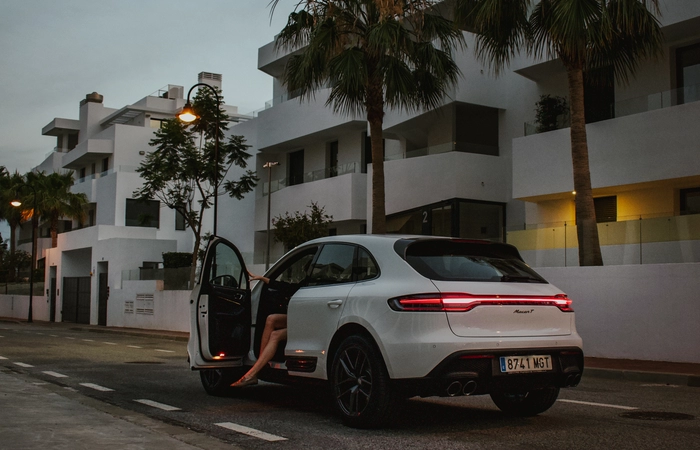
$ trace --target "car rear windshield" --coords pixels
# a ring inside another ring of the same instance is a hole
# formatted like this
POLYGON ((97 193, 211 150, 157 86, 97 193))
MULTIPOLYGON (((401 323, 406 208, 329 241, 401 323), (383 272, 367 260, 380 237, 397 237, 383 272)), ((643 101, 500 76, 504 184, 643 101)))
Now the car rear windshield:
POLYGON ((398 241, 395 249, 417 272, 430 279, 448 281, 474 281, 547 283, 540 276, 524 263, 515 247, 507 244, 440 239, 407 241, 398 241))

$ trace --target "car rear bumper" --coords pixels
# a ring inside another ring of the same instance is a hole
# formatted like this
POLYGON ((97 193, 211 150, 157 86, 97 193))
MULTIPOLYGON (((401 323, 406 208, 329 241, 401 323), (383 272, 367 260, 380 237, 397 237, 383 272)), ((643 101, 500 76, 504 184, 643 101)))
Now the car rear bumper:
POLYGON ((579 384, 584 366, 583 351, 577 347, 568 348, 546 348, 487 351, 459 351, 448 356, 429 373, 426 378, 407 380, 396 380, 397 386, 408 396, 447 396, 488 394, 495 391, 504 392, 523 392, 548 387, 573 387, 579 384), (552 365, 551 370, 538 372, 502 373, 499 362, 501 356, 520 356, 547 355, 551 356, 552 365))

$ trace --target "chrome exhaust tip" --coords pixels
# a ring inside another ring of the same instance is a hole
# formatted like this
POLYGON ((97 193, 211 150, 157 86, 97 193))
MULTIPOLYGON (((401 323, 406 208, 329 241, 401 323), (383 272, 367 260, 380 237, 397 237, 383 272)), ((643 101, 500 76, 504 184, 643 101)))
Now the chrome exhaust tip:
POLYGON ((448 396, 453 397, 460 394, 462 390, 462 383, 458 381, 454 381, 448 386, 446 391, 448 396))
POLYGON ((472 380, 468 380, 464 385, 462 391, 464 395, 468 396, 474 393, 477 388, 477 384, 476 381, 472 380))

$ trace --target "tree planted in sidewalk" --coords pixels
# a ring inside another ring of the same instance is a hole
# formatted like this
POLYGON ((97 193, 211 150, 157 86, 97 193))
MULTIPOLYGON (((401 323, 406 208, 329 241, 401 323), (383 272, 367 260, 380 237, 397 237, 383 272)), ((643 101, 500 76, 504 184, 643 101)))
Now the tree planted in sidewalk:
MULTIPOLYGON (((214 94, 208 89, 199 89, 191 103, 198 119, 188 125, 176 119, 165 121, 149 144, 155 149, 148 153, 137 170, 145 182, 142 187, 134 191, 134 198, 142 200, 158 200, 184 217, 185 225, 192 230, 195 240, 193 248, 190 282, 194 283, 198 254, 201 240, 204 214, 213 204, 214 197, 224 192, 233 198, 240 199, 255 188, 258 180, 253 171, 247 170, 236 180, 226 180, 227 174, 233 165, 245 170, 251 154, 247 152, 248 146, 242 136, 231 135, 226 141, 224 135, 228 128, 228 114, 217 104, 214 94), (215 138, 219 136, 218 161, 215 157, 215 138)), ((224 98, 220 94, 221 104, 224 98)))

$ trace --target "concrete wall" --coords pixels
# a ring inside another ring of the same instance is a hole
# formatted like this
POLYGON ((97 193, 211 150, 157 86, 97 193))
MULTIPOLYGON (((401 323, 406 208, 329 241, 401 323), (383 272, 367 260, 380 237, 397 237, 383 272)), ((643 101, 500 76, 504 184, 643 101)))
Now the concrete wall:
POLYGON ((189 303, 190 291, 170 291, 156 290, 158 282, 154 281, 125 281, 120 290, 111 290, 108 303, 107 326, 178 331, 189 332, 189 303), (151 304, 137 300, 137 294, 153 294, 153 300, 151 304), (141 312, 136 309, 144 306, 148 307, 152 306, 152 314, 141 312), (133 311, 130 307, 127 312, 125 307, 127 302, 133 302, 133 311))
POLYGON ((553 268, 542 268, 536 269, 542 276, 568 294, 573 300, 577 328, 584 341, 584 351, 587 356, 598 357, 700 363, 700 310, 697 306, 700 289, 700 264, 663 264, 653 265, 553 268))
MULTIPOLYGON (((0 295, 0 317, 9 318, 26 321, 28 316, 29 295, 0 295)), ((43 295, 34 295, 33 300, 33 310, 32 312, 33 320, 44 321, 49 321, 49 307, 48 298, 43 295)))

